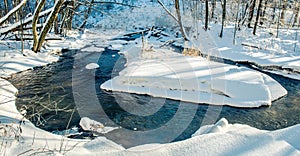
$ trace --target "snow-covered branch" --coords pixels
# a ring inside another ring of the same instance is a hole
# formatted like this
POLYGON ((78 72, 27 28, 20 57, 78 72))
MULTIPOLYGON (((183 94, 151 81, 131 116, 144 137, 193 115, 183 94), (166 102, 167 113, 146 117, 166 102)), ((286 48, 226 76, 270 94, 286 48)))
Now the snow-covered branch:
MULTIPOLYGON (((9 32, 14 30, 23 25, 25 25, 29 23, 33 20, 33 16, 32 16, 28 18, 21 22, 21 21, 15 23, 4 28, 1 28, 0 31, 0 35, 5 34, 9 32)), ((48 9, 40 13, 39 17, 41 17, 45 16, 51 12, 53 8, 49 8, 51 9, 48 9)))
POLYGON ((9 17, 19 10, 23 5, 25 5, 27 0, 24 0, 17 5, 17 6, 7 13, 4 17, 0 18, 0 25, 1 25, 6 21, 7 21, 9 17))

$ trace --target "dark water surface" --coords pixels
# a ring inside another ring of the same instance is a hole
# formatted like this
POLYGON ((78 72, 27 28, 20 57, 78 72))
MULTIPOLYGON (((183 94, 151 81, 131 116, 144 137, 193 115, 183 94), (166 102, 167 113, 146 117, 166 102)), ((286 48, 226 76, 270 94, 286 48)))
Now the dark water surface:
POLYGON ((196 104, 135 94, 107 92, 100 89, 100 85, 104 82, 117 75, 124 67, 126 60, 115 51, 106 48, 105 51, 89 53, 77 51, 65 51, 59 62, 43 67, 38 67, 33 70, 26 71, 13 75, 10 81, 19 91, 16 103, 18 109, 27 109, 26 117, 39 127, 48 131, 63 130, 78 125, 81 117, 87 117, 101 122, 108 126, 119 126, 123 128, 104 135, 107 137, 126 147, 147 143, 157 142, 161 143, 182 140, 190 137, 200 126, 213 123, 224 116, 231 123, 237 123, 246 124, 260 129, 273 130, 287 127, 300 123, 300 81, 287 78, 278 75, 267 73, 285 87, 288 91, 288 95, 272 103, 271 107, 264 107, 247 109, 235 108, 227 106, 212 106, 204 104, 196 104), (98 63, 100 67, 96 69, 86 70, 85 66, 90 63, 98 63))

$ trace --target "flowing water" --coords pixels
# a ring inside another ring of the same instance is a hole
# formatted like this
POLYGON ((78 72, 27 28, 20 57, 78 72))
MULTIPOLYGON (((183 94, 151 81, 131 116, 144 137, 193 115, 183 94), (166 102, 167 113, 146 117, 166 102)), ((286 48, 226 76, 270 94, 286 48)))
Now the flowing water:
POLYGON ((271 107, 249 108, 235 108, 227 106, 213 106, 205 104, 196 104, 160 98, 156 98, 144 95, 140 95, 124 93, 107 92, 100 89, 100 85, 104 82, 117 75, 124 67, 126 60, 115 51, 107 48, 102 52, 96 52, 90 53, 78 51, 65 51, 59 62, 54 63, 44 67, 40 67, 13 75, 10 81, 19 91, 16 102, 18 109, 27 109, 26 117, 39 127, 48 131, 63 130, 75 126, 79 127, 79 122, 81 117, 87 117, 101 122, 108 126, 117 126, 122 128, 103 135, 106 137, 126 147, 132 147, 140 144, 157 142, 162 143, 181 140, 189 138, 200 126, 213 123, 218 119, 225 117, 231 123, 237 123, 246 124, 260 129, 273 130, 287 127, 300 123, 300 81, 287 78, 274 74, 267 73, 285 87, 288 91, 288 95, 272 103, 271 107), (85 69, 86 65, 93 62, 98 63, 100 67, 96 69, 85 69), (143 113, 143 115, 135 114, 134 108, 143 113))

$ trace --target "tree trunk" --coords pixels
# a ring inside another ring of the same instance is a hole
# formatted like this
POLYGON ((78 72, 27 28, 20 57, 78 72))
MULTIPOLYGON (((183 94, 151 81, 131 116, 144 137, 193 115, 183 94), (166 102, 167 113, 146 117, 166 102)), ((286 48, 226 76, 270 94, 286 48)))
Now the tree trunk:
POLYGON ((222 24, 221 31, 219 37, 222 38, 223 36, 223 32, 224 24, 226 16, 226 0, 224 0, 223 4, 222 7, 223 5, 222 19, 222 24))
POLYGON ((39 17, 39 15, 42 9, 45 4, 46 0, 40 0, 40 1, 37 6, 35 10, 33 19, 32 24, 33 40, 33 45, 32 50, 36 52, 38 44, 38 38, 37 27, 36 29, 39 17))
POLYGON ((68 9, 72 11, 70 11, 69 19, 67 25, 68 30, 72 30, 72 25, 73 17, 75 13, 75 1, 73 0, 71 1, 72 9, 68 9))
POLYGON ((180 9, 179 0, 175 0, 175 7, 178 18, 177 17, 180 28, 180 30, 184 39, 184 40, 188 41, 189 40, 185 32, 185 30, 182 23, 180 9))
MULTIPOLYGON (((261 12, 261 17, 266 17, 265 16, 268 3, 268 0, 265 0, 265 1, 262 13, 261 12)), ((263 25, 263 21, 261 19, 260 24, 263 25)), ((265 18, 263 18, 263 19, 264 19, 265 18)))
MULTIPOLYGON (((277 20, 277 29, 276 38, 278 38, 279 34, 280 21, 281 17, 279 16, 281 16, 280 12, 279 12, 277 20)), ((281 6, 282 2, 281 4, 281 0, 279 0, 279 6, 281 6)))
POLYGON ((262 5, 262 0, 259 0, 258 9, 257 10, 257 14, 255 22, 253 31, 253 35, 257 34, 256 33, 257 25, 259 20, 261 7, 262 5))
POLYGON ((254 14, 255 4, 256 6, 256 0, 252 0, 250 5, 249 10, 248 24, 248 28, 251 28, 251 24, 254 14))
POLYGON ((238 24, 239 12, 240 4, 240 0, 238 0, 238 2, 236 3, 238 3, 237 7, 236 11, 237 9, 236 14, 235 24, 234 35, 233 40, 233 44, 235 44, 236 34, 238 26, 239 28, 238 24))
POLYGON ((280 20, 280 22, 283 26, 285 23, 285 15, 287 4, 287 0, 284 0, 282 7, 282 10, 280 20))
POLYGON ((214 14, 216 6, 216 0, 212 0, 211 2, 212 6, 212 11, 211 18, 214 18, 214 14))
POLYGON ((206 7, 205 11, 206 15, 205 13, 205 30, 209 29, 208 28, 208 23, 209 9, 208 11, 209 7, 208 4, 208 0, 206 0, 205 3, 205 9, 206 7))
POLYGON ((57 0, 54 5, 54 7, 52 11, 48 17, 46 21, 46 23, 43 28, 39 36, 37 48, 32 51, 39 52, 45 39, 47 34, 52 26, 53 24, 53 23, 57 17, 61 7, 64 2, 64 0, 57 0))
POLYGON ((296 3, 295 6, 296 6, 295 9, 294 19, 293 26, 299 27, 300 25, 299 24, 300 20, 299 22, 300 18, 299 20, 300 16, 300 2, 294 2, 296 3))
POLYGON ((5 12, 3 13, 7 14, 9 9, 8 6, 7 0, 4 0, 4 5, 5 9, 4 10, 5 12))

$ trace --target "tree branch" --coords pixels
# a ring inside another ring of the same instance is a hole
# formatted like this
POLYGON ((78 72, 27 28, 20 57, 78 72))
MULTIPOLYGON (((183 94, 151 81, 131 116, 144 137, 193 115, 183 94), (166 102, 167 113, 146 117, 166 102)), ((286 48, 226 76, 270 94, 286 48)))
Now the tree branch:
POLYGON ((6 21, 7 21, 10 16, 11 16, 16 12, 25 4, 26 4, 26 1, 28 0, 24 0, 17 5, 17 6, 7 13, 4 17, 0 18, 0 25, 1 25, 6 21))

